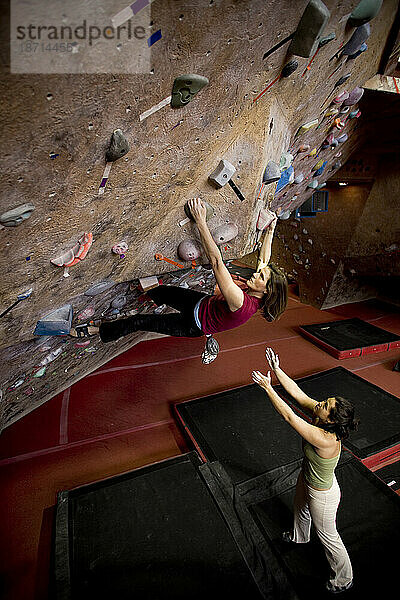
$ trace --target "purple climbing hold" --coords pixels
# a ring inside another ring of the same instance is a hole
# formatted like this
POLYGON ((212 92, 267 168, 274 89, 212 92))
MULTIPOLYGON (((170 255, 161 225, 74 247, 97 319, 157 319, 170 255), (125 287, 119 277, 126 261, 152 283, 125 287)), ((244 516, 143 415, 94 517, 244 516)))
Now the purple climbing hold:
POLYGON ((357 57, 368 49, 368 47, 366 43, 363 43, 360 47, 358 51, 351 55, 349 55, 347 60, 353 60, 357 58, 357 57))
POLYGON ((186 239, 181 242, 178 247, 177 251, 178 255, 182 260, 187 261, 191 261, 195 260, 201 256, 202 250, 200 243, 194 239, 186 239))
POLYGON ((371 30, 369 23, 366 23, 358 27, 357 27, 353 34, 349 40, 345 45, 342 50, 341 54, 350 56, 355 54, 360 49, 362 45, 368 38, 370 36, 371 30))
POLYGON ((350 106, 356 104, 362 97, 364 93, 364 89, 360 87, 356 87, 350 92, 348 97, 343 101, 343 106, 350 106))
POLYGON ((118 309, 118 312, 127 302, 127 300, 125 295, 120 295, 113 299, 110 306, 112 307, 110 308, 118 309))
POLYGON ((339 143, 343 143, 348 140, 348 135, 349 134, 345 133, 343 134, 337 138, 337 140, 339 143))
POLYGON ((235 238, 238 234, 238 228, 235 223, 230 222, 220 226, 212 232, 212 236, 217 245, 223 244, 228 242, 235 238))
POLYGON ((334 98, 332 102, 336 104, 342 104, 349 96, 349 92, 345 90, 344 91, 334 98))

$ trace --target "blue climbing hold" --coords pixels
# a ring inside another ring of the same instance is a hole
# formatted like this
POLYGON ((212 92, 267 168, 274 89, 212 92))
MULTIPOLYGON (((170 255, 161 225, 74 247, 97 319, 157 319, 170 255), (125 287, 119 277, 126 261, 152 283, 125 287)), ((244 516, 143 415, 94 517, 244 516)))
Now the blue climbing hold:
POLYGON ((314 172, 314 176, 317 177, 321 175, 325 169, 326 165, 327 165, 327 161, 324 161, 322 165, 314 172))
POLYGON ((281 176, 277 184, 275 195, 278 193, 285 187, 290 183, 290 179, 294 176, 294 167, 290 166, 282 172, 281 176))
POLYGON ((72 305, 68 304, 48 314, 38 321, 33 335, 42 335, 49 336, 66 335, 70 332, 73 314, 73 309, 72 305))

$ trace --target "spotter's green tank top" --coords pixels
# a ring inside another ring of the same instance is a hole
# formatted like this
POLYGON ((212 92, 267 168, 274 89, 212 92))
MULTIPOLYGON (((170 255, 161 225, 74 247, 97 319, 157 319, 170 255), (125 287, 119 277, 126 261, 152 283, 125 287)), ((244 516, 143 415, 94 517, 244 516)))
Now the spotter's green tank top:
POLYGON ((312 445, 308 441, 303 441, 303 448, 304 456, 302 469, 305 480, 311 487, 322 490, 330 489, 333 483, 333 475, 341 454, 341 445, 338 455, 332 458, 324 458, 319 456, 312 445))

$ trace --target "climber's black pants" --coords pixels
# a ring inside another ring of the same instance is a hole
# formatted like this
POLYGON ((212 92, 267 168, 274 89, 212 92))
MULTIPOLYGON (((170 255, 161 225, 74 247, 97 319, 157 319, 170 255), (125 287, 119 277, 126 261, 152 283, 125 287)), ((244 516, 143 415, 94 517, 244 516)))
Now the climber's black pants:
POLYGON ((207 294, 200 292, 175 286, 162 285, 148 291, 147 294, 158 306, 165 304, 181 312, 162 315, 155 314, 143 315, 140 314, 124 319, 101 323, 100 328, 100 337, 103 342, 110 342, 136 331, 150 331, 177 337, 196 337, 204 335, 202 331, 197 327, 194 317, 194 310, 195 306, 200 299, 207 296, 207 294))

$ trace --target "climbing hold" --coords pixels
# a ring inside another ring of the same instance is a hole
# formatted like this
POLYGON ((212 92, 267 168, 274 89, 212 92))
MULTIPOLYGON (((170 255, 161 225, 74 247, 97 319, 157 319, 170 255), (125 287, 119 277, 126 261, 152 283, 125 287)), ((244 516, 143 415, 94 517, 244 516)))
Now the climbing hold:
POLYGON ((351 77, 351 73, 349 73, 339 78, 335 84, 334 88, 339 87, 344 83, 351 77))
POLYGON ((350 92, 348 97, 343 101, 343 106, 350 106, 356 104, 362 97, 364 93, 364 89, 360 87, 356 87, 350 92))
POLYGON ((0 318, 4 316, 6 314, 20 302, 23 300, 29 298, 33 290, 33 288, 31 288, 26 291, 22 293, 17 296, 17 300, 0 314, 0 318))
POLYGON ((256 228, 258 231, 262 231, 270 225, 275 219, 275 215, 271 211, 267 209, 261 208, 258 217, 257 221, 256 228))
POLYGON ((335 39, 336 39, 336 35, 335 32, 332 32, 332 33, 319 39, 319 43, 318 44, 319 48, 320 48, 324 46, 335 39))
POLYGON ((84 295, 89 296, 95 296, 105 291, 111 287, 115 285, 115 282, 111 280, 107 280, 109 281, 104 281, 97 283, 92 286, 87 290, 84 293, 84 295))
POLYGON ((343 134, 337 138, 336 138, 338 143, 342 143, 346 141, 347 141, 348 137, 348 135, 349 134, 345 133, 343 134))
POLYGON ((232 175, 236 172, 236 168, 228 161, 224 159, 222 159, 215 170, 209 175, 209 180, 213 182, 217 187, 222 187, 231 179, 232 175))
POLYGON ((66 335, 70 332, 73 314, 73 310, 72 305, 66 304, 60 308, 47 314, 38 321, 33 335, 66 335))
POLYGON ((310 157, 312 157, 316 155, 317 154, 317 150, 315 147, 313 150, 312 149, 308 155, 310 157))
POLYGON ((185 261, 193 261, 200 257, 202 250, 201 246, 197 240, 193 239, 188 239, 182 241, 179 245, 177 251, 178 256, 185 261))
POLYGON ((294 177, 294 170, 293 166, 290 166, 290 167, 283 171, 279 180, 275 191, 275 195, 276 195, 285 187, 290 183, 290 179, 294 177))
POLYGON ((333 108, 328 109, 324 116, 326 117, 333 116, 339 113, 339 109, 335 107, 331 107, 333 108))
POLYGON ((298 184, 300 184, 304 179, 304 175, 302 172, 300 173, 294 177, 293 183, 298 184))
POLYGON ((360 47, 358 51, 353 54, 349 55, 347 58, 347 60, 352 60, 356 59, 359 55, 366 51, 368 48, 367 44, 364 42, 360 47))
POLYGON ((338 161, 334 163, 332 167, 332 170, 336 170, 340 168, 341 167, 341 163, 342 162, 338 161))
POLYGON ((316 190, 319 190, 326 186, 326 182, 323 183, 317 186, 316 190))
MULTIPOLYGON (((322 174, 326 167, 327 163, 327 161, 323 161, 319 168, 315 170, 314 175, 315 177, 319 177, 322 174)), ((318 164, 320 164, 319 162, 318 164)))
POLYGON ((56 359, 61 353, 63 349, 63 347, 62 346, 46 355, 40 362, 40 366, 44 366, 50 363, 56 359))
POLYGON ((77 319, 80 320, 85 320, 89 319, 94 315, 95 311, 95 310, 94 306, 89 306, 86 308, 78 314, 77 319))
POLYGON ((339 113, 340 114, 345 114, 349 112, 350 111, 350 107, 349 106, 345 106, 345 103, 340 110, 339 113))
POLYGON ((315 189, 317 188, 319 184, 317 179, 313 179, 308 183, 307 187, 310 188, 315 189))
POLYGON ((337 128, 335 129, 341 130, 345 127, 346 123, 346 121, 342 121, 339 116, 339 118, 334 119, 334 121, 332 127, 337 128))
POLYGON ((356 29, 349 40, 344 46, 341 50, 341 55, 345 55, 350 56, 354 54, 359 50, 361 46, 368 38, 370 36, 371 30, 369 23, 366 23, 356 28, 356 29))
POLYGON ((75 245, 71 249, 55 259, 51 259, 50 262, 55 265, 61 267, 68 267, 73 266, 85 258, 92 244, 93 238, 93 233, 84 233, 75 245))
POLYGON ((280 76, 284 78, 289 77, 298 67, 298 61, 294 59, 290 61, 283 67, 280 76))
POLYGON ((310 0, 301 18, 288 50, 289 54, 300 56, 307 58, 314 53, 317 48, 320 36, 326 25, 330 16, 330 12, 321 0, 310 0))
POLYGON ((106 153, 106 162, 113 162, 124 156, 130 150, 130 146, 121 129, 117 129, 113 132, 110 145, 106 153))
POLYGON ((348 92, 345 90, 342 92, 332 100, 333 103, 338 104, 342 104, 349 96, 349 92, 348 92))
POLYGON ((278 215, 278 218, 281 220, 286 220, 290 218, 291 212, 289 208, 278 215))
POLYGON ((308 144, 303 144, 301 145, 300 145, 297 151, 297 153, 300 153, 308 151, 310 149, 310 145, 308 144))
POLYGON ((43 367, 34 372, 33 377, 38 378, 42 377, 45 374, 46 370, 46 366, 43 366, 43 367))
POLYGON ((293 158, 294 158, 292 154, 287 152, 283 152, 281 156, 279 166, 281 171, 285 170, 286 169, 292 164, 293 158))
POLYGON ((127 242, 123 241, 122 241, 117 244, 115 244, 112 248, 112 252, 115 254, 123 257, 125 252, 129 249, 127 242))
POLYGON ((331 145, 333 145, 335 141, 334 134, 335 133, 331 132, 322 144, 322 147, 323 149, 328 147, 329 146, 334 147, 331 145))
POLYGON ((349 18, 348 23, 350 26, 357 27, 366 23, 373 19, 378 13, 381 7, 383 0, 361 0, 355 9, 354 9, 349 18))
POLYGON ((228 242, 235 238, 238 234, 238 228, 235 224, 230 222, 220 226, 212 232, 212 236, 217 245, 223 244, 228 242))
MULTIPOLYGON (((214 209, 213 208, 207 201, 203 200, 202 201, 202 202, 206 209, 206 219, 207 221, 212 217, 214 213, 214 209)), ((185 213, 190 220, 193 220, 189 207, 188 202, 186 202, 184 206, 184 209, 185 213)))
POLYGON ((187 105, 202 88, 210 82, 206 77, 194 74, 189 74, 187 75, 183 75, 176 78, 173 84, 171 102, 171 106, 175 108, 187 105))
POLYGON ((265 184, 266 185, 279 180, 281 176, 281 172, 279 166, 273 161, 269 161, 264 171, 263 178, 263 184, 265 184))
POLYGON ((358 109, 354 109, 356 110, 350 112, 348 116, 348 119, 359 118, 360 114, 361 116, 361 111, 358 110, 358 109))
POLYGON ((21 224, 25 220, 29 218, 35 209, 35 205, 28 203, 18 206, 0 215, 0 223, 5 227, 15 227, 21 224))
POLYGON ((126 305, 127 301, 126 296, 124 295, 120 295, 113 299, 110 305, 112 307, 110 308, 118 309, 118 311, 124 306, 126 305))
POLYGON ((299 130, 297 131, 296 136, 297 138, 297 136, 309 131, 312 128, 317 126, 319 121, 318 119, 314 119, 314 120, 304 124, 300 126, 299 130))
POLYGON ((315 171, 319 170, 323 164, 324 162, 324 160, 322 159, 320 159, 313 168, 312 170, 315 171))

